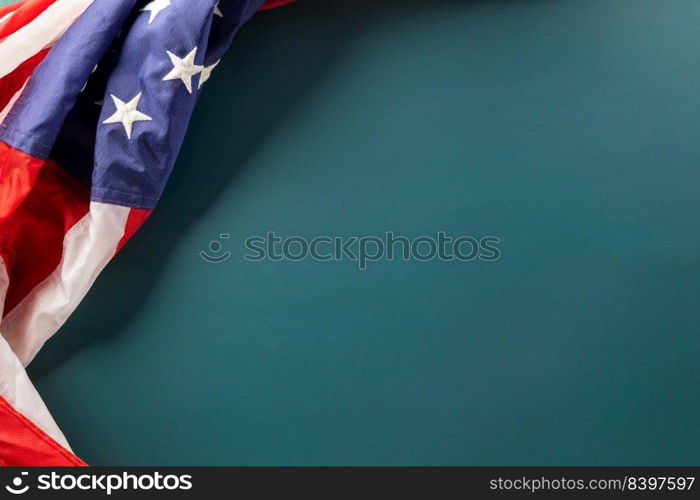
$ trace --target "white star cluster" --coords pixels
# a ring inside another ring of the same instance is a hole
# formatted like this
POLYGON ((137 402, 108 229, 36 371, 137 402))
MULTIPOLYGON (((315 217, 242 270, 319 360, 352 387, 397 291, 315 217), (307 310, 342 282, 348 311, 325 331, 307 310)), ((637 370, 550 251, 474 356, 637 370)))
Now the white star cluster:
MULTIPOLYGON (((169 58, 172 68, 162 78, 162 82, 178 81, 183 84, 188 93, 193 94, 193 79, 199 74, 198 90, 210 77, 212 72, 221 61, 217 61, 209 66, 195 63, 198 47, 195 46, 191 51, 182 57, 166 49, 165 54, 169 58)), ((143 92, 139 93, 127 102, 114 95, 110 94, 116 110, 112 115, 102 122, 105 125, 118 123, 122 125, 126 133, 128 139, 131 139, 135 122, 152 121, 152 117, 138 110, 139 103, 143 92)), ((155 23, 162 22, 159 17, 162 12, 172 6, 172 0, 153 0, 140 10, 149 14, 148 21, 149 26, 155 23)), ((217 2, 213 10, 212 15, 220 17, 224 16, 217 2)))

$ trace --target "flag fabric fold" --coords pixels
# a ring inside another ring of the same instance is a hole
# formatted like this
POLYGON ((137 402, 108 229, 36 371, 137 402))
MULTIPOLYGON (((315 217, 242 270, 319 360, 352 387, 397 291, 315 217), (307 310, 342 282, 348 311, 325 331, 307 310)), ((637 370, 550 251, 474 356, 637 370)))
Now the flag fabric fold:
POLYGON ((45 343, 64 324, 106 265, 148 218, 162 194, 182 144, 190 117, 199 95, 241 25, 259 10, 285 4, 289 0, 198 0, 25 0, 0 9, 0 465, 85 465, 73 452, 28 378, 24 369, 45 343))

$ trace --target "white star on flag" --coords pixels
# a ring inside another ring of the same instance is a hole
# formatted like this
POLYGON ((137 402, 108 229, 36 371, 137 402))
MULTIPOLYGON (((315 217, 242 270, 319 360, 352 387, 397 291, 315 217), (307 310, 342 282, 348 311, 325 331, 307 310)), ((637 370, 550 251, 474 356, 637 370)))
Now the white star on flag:
POLYGON ((149 25, 154 21, 156 17, 160 12, 166 8, 171 5, 170 0, 154 0, 146 5, 141 11, 150 11, 149 25))
POLYGON ((203 66, 194 64, 194 60, 197 52, 197 46, 192 51, 183 58, 180 58, 169 51, 166 51, 173 65, 173 69, 163 78, 163 81, 174 80, 181 80, 190 94, 192 93, 192 77, 200 72, 204 69, 203 66))
POLYGON ((224 17, 222 12, 219 6, 220 2, 221 1, 217 2, 214 8, 214 14, 218 16, 223 18, 224 17))
POLYGON ((111 93, 110 95, 116 107, 116 112, 104 121, 103 124, 120 123, 124 126, 128 139, 131 139, 131 134, 134 122, 141 121, 151 121, 152 118, 137 110, 138 104, 143 92, 139 92, 133 99, 126 103, 111 93))
POLYGON ((200 75, 200 79, 199 83, 198 88, 201 88, 204 83, 210 78, 212 72, 220 62, 220 60, 215 63, 209 66, 205 66, 202 70, 200 75))

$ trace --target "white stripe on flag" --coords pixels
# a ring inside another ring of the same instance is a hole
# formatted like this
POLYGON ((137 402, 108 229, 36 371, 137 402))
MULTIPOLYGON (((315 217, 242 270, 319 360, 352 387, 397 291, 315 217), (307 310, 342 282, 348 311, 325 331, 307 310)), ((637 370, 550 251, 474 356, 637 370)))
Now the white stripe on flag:
POLYGON ((20 64, 45 48, 51 45, 65 32, 94 0, 57 0, 29 23, 0 41, 0 79, 17 68, 20 64))
POLYGON ((0 324, 0 332, 25 366, 31 361, 42 346, 63 324, 85 296, 99 274, 115 254, 118 244, 124 234, 130 208, 91 201, 89 213, 77 222, 65 235, 62 260, 53 273, 37 286, 16 306, 7 314, 0 324))
POLYGON ((38 393, 29 379, 23 366, 4 338, 0 335, 0 396, 4 397, 13 407, 17 411, 33 422, 38 427, 66 449, 70 450, 67 441, 53 419, 38 393))

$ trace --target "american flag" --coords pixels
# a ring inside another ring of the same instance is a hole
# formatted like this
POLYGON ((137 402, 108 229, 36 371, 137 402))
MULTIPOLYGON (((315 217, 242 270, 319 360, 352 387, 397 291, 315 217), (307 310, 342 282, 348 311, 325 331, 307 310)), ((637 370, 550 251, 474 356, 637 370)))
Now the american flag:
POLYGON ((29 466, 86 465, 72 450, 24 370, 47 340, 60 328, 88 291, 100 272, 149 217, 161 196, 176 159, 197 99, 241 25, 260 9, 274 7, 288 0, 24 0, 0 9, 0 318, 0 465, 29 466))

